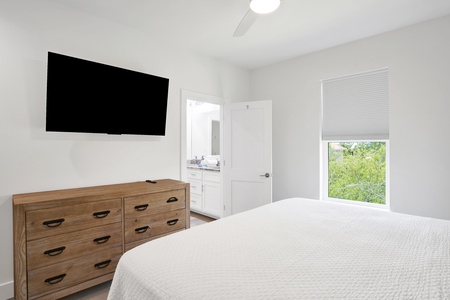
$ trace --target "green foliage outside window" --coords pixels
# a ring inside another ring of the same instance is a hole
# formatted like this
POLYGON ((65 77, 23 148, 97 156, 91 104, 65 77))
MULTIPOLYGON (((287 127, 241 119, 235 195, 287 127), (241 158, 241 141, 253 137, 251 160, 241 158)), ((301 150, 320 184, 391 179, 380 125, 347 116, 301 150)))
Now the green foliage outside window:
POLYGON ((342 142, 340 143, 328 143, 329 164, 328 165, 328 198, 334 198, 352 200, 382 204, 386 204, 386 144, 383 142, 342 142))

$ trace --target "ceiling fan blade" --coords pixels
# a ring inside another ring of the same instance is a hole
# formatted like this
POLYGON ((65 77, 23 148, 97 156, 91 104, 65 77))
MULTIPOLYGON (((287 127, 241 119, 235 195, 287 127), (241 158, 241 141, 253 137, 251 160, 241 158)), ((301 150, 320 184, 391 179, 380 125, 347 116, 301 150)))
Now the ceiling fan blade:
POLYGON ((244 35, 255 21, 257 19, 258 15, 258 14, 249 9, 243 18, 240 22, 233 35, 233 37, 240 37, 244 35))

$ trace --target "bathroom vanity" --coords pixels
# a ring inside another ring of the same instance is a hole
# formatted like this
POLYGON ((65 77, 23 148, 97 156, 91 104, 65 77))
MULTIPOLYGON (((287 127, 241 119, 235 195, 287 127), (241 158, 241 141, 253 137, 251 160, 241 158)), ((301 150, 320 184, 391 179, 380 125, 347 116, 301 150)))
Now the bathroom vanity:
POLYGON ((222 217, 223 206, 220 167, 206 167, 188 166, 187 171, 187 180, 190 184, 190 205, 191 211, 199 213, 217 219, 222 217))

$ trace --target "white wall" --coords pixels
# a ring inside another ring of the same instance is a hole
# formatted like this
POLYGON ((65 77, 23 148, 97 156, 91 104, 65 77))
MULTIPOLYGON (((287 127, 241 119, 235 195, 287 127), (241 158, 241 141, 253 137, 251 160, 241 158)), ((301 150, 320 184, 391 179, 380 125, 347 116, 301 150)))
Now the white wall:
POLYGON ((0 8, 0 204, 0 300, 12 297, 13 261, 12 195, 19 193, 164 178, 180 179, 180 103, 181 89, 189 90, 235 100, 249 98, 249 72, 231 65, 172 47, 161 41, 121 25, 96 18, 75 10, 68 9, 53 2, 41 1, 2 1, 0 8), (165 137, 116 136, 82 134, 45 133, 46 67, 47 50, 170 78, 167 130, 165 137))
POLYGON ((404 213, 450 219, 450 185, 447 181, 450 177, 450 120, 448 116, 450 109, 450 16, 443 18, 351 43, 256 70, 251 72, 251 100, 273 99, 273 157, 274 175, 273 180, 274 200, 295 196, 319 198, 320 184, 320 80, 389 66, 390 78, 390 104, 391 210, 404 213))

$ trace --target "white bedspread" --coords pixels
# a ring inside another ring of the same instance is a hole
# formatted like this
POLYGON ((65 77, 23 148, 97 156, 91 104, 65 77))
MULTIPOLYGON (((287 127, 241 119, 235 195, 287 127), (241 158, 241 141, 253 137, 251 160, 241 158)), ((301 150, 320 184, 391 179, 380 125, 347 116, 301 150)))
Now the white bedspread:
POLYGON ((381 210, 300 198, 291 198, 155 240, 128 251, 121 258, 114 277, 108 300, 169 299, 380 299, 450 299, 450 221, 425 218, 393 213, 381 210))

